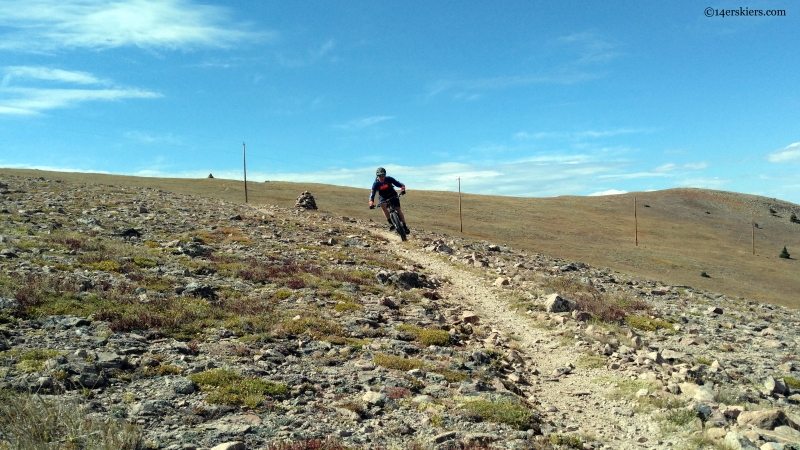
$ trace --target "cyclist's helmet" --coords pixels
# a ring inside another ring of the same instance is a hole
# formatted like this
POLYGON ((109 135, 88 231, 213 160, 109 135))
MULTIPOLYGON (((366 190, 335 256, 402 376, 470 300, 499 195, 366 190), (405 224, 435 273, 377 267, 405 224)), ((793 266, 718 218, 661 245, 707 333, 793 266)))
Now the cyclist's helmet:
POLYGON ((382 167, 378 167, 376 171, 376 176, 381 176, 381 175, 385 176, 386 174, 386 170, 382 167))

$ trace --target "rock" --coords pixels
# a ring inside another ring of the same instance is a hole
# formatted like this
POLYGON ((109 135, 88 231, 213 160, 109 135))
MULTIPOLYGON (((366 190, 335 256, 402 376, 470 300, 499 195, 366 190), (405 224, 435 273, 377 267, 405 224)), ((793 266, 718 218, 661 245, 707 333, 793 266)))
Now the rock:
POLYGON ((210 450, 248 450, 243 442, 235 441, 236 442, 231 442, 220 444, 216 446, 211 448, 210 450))
POLYGON ((364 401, 372 405, 380 406, 384 404, 386 400, 387 396, 385 393, 381 392, 368 391, 361 397, 364 401))
POLYGON ((471 311, 466 311, 461 314, 460 320, 466 323, 472 324, 474 325, 479 323, 480 322, 480 318, 478 315, 471 311))
POLYGON ((579 322, 585 322, 590 320, 591 318, 591 314, 587 312, 583 311, 574 310, 573 309, 572 314, 573 319, 579 322))
POLYGON ((769 394, 773 394, 782 395, 787 393, 788 391, 787 387, 783 379, 777 379, 769 375, 764 382, 764 386, 769 394))
POLYGON ((773 441, 784 445, 791 444, 798 446, 800 446, 800 431, 794 429, 788 426, 779 426, 772 430, 760 430, 762 429, 755 430, 766 440, 773 441))
POLYGON ((510 285, 510 280, 504 277, 500 277, 495 280, 494 285, 498 287, 502 286, 506 286, 510 285))
POLYGON ((18 258, 18 255, 13 250, 8 248, 3 248, 5 249, 0 249, 0 258, 12 259, 13 258, 18 258))
POLYGON ((0 297, 0 312, 7 313, 22 312, 22 304, 17 300, 13 298, 8 298, 0 297))
POLYGON ((783 410, 779 408, 772 408, 774 409, 769 409, 754 411, 744 411, 740 413, 737 419, 737 423, 741 426, 745 426, 749 425, 754 427, 768 430, 772 430, 778 426, 789 425, 790 422, 783 410))
POLYGON ((314 210, 318 209, 314 198, 309 191, 303 191, 297 199, 295 205, 296 208, 309 209, 314 210))
POLYGON ((734 431, 729 431, 725 436, 723 443, 731 450, 758 450, 751 440, 742 434, 738 432, 734 431))
POLYGON ((419 288, 424 286, 420 281, 419 274, 415 272, 400 272, 389 276, 388 280, 396 285, 408 290, 414 288, 419 288))
POLYGON ((175 393, 184 395, 188 395, 194 393, 195 391, 194 383, 190 379, 183 377, 174 377, 176 378, 167 379, 167 383, 171 386, 175 393))
POLYGON ((719 315, 723 314, 723 312, 722 308, 712 306, 712 307, 707 308, 706 313, 708 314, 719 315))
POLYGON ((549 294, 545 299, 545 303, 544 305, 547 312, 552 313, 569 312, 575 309, 575 303, 563 298, 557 294, 549 294))

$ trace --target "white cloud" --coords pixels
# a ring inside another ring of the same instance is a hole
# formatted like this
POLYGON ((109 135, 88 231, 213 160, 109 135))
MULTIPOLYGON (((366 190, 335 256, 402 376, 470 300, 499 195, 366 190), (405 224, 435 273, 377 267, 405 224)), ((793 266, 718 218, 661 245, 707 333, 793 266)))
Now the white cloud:
POLYGON ((9 29, 0 35, 0 49, 28 52, 51 52, 59 49, 84 48, 99 50, 129 46, 156 49, 188 49, 194 47, 227 47, 236 42, 258 39, 269 39, 275 37, 275 32, 253 32, 247 30, 247 26, 232 22, 227 8, 198 4, 188 0, 140 0, 118 1, 94 0, 3 0, 0 4, 0 28, 9 29))
POLYGON ((352 120, 348 122, 341 124, 335 125, 332 127, 339 129, 351 130, 360 129, 385 121, 394 119, 396 116, 373 116, 364 118, 352 120))
POLYGON ((38 66, 11 66, 4 68, 5 75, 3 79, 2 86, 7 86, 15 78, 43 80, 68 83, 87 84, 97 84, 106 82, 97 78, 90 74, 85 72, 70 71, 59 69, 54 69, 38 66))
POLYGON ((628 191, 619 190, 613 189, 609 189, 611 190, 600 191, 602 192, 597 192, 589 194, 589 196, 598 196, 617 195, 624 194, 628 192, 628 191))
POLYGON ((34 66, 11 66, 4 69, 5 76, 0 87, 0 115, 34 115, 46 110, 67 107, 87 101, 112 101, 130 98, 159 98, 161 94, 141 89, 120 87, 104 87, 111 82, 94 77, 91 73, 71 71, 34 66), (102 88, 72 88, 43 86, 31 87, 21 87, 11 86, 17 82, 30 83, 55 82, 61 85, 76 84, 85 86, 102 85, 102 88))
POLYGON ((774 163, 778 163, 794 161, 800 161, 800 141, 795 143, 791 144, 784 148, 773 152, 767 155, 767 160, 774 163))
POLYGON ((621 129, 603 130, 587 130, 575 132, 540 132, 530 133, 523 131, 514 134, 514 138, 522 140, 537 139, 558 139, 579 140, 595 139, 620 135, 652 132, 652 129, 636 128, 619 128, 621 129))

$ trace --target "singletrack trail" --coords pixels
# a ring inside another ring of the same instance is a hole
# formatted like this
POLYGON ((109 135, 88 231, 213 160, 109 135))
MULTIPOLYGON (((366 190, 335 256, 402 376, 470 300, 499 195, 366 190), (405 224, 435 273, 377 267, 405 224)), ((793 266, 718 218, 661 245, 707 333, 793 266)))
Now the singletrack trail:
POLYGON ((516 352, 521 357, 523 370, 516 372, 523 379, 517 385, 531 402, 538 405, 543 415, 543 423, 551 422, 557 431, 564 430, 593 438, 606 444, 606 448, 621 449, 670 448, 669 444, 660 441, 660 427, 647 414, 635 416, 628 401, 608 399, 608 395, 614 388, 598 379, 619 379, 619 374, 605 368, 581 369, 574 366, 581 352, 572 345, 563 345, 562 337, 578 338, 582 329, 569 330, 561 335, 545 328, 534 327, 535 320, 509 308, 508 302, 497 295, 509 287, 499 288, 467 269, 443 260, 435 254, 423 251, 418 240, 412 235, 407 243, 401 243, 397 234, 372 228, 368 231, 388 239, 387 246, 392 252, 413 262, 439 278, 448 281, 437 289, 443 300, 460 306, 463 311, 472 311, 480 317, 480 325, 491 331, 483 341, 516 352))

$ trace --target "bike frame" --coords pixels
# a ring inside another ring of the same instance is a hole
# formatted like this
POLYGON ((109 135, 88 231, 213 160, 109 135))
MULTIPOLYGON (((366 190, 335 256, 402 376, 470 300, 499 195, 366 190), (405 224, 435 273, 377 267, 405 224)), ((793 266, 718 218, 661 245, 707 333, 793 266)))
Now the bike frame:
POLYGON ((383 204, 386 204, 389 215, 390 220, 395 228, 402 241, 406 241, 407 240, 405 232, 403 226, 396 209, 394 205, 390 202, 394 197, 380 202, 375 206, 379 206, 383 204))

